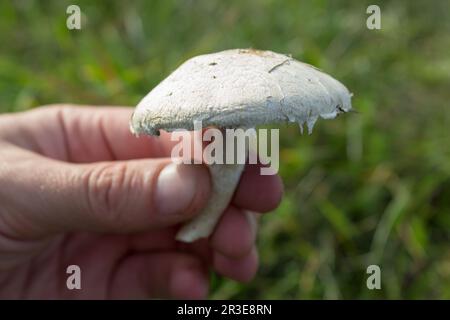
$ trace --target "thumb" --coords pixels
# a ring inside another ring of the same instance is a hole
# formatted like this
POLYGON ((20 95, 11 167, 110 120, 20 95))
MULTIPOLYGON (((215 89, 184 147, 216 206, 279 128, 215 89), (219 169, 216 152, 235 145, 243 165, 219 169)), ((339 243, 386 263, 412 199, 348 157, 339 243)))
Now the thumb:
POLYGON ((11 177, 13 187, 11 198, 18 202, 13 207, 20 208, 20 212, 31 222, 29 230, 33 236, 65 231, 91 231, 121 233, 134 232, 173 225, 191 218, 206 204, 210 190, 210 181, 208 169, 202 165, 176 165, 167 159, 134 160, 88 164, 68 164, 45 159, 35 163, 33 174, 25 177, 11 177), (13 196, 21 194, 19 198, 13 196))

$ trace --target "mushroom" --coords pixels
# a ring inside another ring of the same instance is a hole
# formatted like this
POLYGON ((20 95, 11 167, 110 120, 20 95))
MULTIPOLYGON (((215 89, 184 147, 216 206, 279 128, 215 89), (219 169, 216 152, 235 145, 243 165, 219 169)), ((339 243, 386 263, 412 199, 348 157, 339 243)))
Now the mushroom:
MULTIPOLYGON (((200 55, 190 59, 184 63, 151 91, 139 102, 133 114, 130 125, 131 131, 135 134, 159 135, 159 130, 172 131, 179 129, 194 130, 194 121, 201 121, 204 127, 231 128, 253 128, 258 125, 291 122, 298 123, 302 132, 305 123, 310 134, 318 118, 329 119, 335 118, 339 114, 351 110, 351 94, 343 84, 312 66, 298 61, 289 56, 269 51, 262 51, 251 49, 234 49, 211 54, 200 55)), ((212 194, 207 204, 200 214, 182 227, 176 236, 179 241, 190 242, 210 235, 232 197, 244 167, 244 164, 213 164, 208 166, 212 181, 212 194)))

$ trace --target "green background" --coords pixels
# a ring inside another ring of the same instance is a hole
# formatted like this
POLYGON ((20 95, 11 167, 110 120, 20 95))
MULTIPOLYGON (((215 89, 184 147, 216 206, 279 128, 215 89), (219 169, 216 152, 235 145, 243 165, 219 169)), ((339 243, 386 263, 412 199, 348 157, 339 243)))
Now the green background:
POLYGON ((241 284, 216 277, 213 282, 211 298, 273 298, 277 299, 342 298, 450 298, 450 1, 440 1, 242 1, 10 1, 1 0, 0 5, 0 112, 15 112, 50 103, 110 104, 133 105, 183 61, 195 55, 232 48, 253 48, 277 51, 317 66, 340 80, 354 93, 353 105, 360 113, 343 115, 334 121, 320 121, 311 136, 299 134, 298 126, 284 125, 281 130, 281 174, 285 182, 286 196, 276 213, 264 217, 259 238, 261 267, 257 278, 249 284, 241 284), (66 27, 67 5, 79 4, 84 16, 82 31, 69 31, 66 27), (371 264, 380 265, 382 273, 382 291, 366 289, 366 267, 371 264), (381 6, 381 30, 368 30, 366 8, 370 3, 381 6))

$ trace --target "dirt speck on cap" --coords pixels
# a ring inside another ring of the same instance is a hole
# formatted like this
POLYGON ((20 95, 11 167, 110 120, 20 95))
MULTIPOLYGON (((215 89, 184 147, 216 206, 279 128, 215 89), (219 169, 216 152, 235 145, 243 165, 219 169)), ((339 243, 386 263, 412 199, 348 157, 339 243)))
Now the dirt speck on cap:
POLYGON ((244 54, 250 54, 265 57, 263 56, 268 56, 269 53, 267 51, 259 50, 251 48, 247 48, 249 49, 241 49, 240 48, 239 53, 244 54))

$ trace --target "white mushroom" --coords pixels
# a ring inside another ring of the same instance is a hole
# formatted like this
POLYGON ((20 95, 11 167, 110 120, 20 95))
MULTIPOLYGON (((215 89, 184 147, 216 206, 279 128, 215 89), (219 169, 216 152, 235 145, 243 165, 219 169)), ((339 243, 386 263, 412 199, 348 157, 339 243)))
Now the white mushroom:
MULTIPOLYGON (((136 134, 159 135, 159 130, 172 131, 179 129, 194 130, 194 121, 202 121, 203 127, 234 128, 251 128, 263 124, 294 122, 298 123, 302 130, 305 123, 310 134, 317 118, 331 119, 343 112, 348 112, 351 108, 351 95, 347 88, 335 79, 312 66, 298 61, 288 56, 270 51, 262 51, 250 49, 234 49, 211 54, 202 55, 189 59, 164 80, 140 101, 131 120, 131 131, 136 134)), ((227 206, 239 181, 243 168, 243 164, 214 164, 209 166, 213 184, 211 197, 205 208, 198 216, 181 228, 177 236, 178 240, 190 242, 210 235, 224 210, 227 206)))

